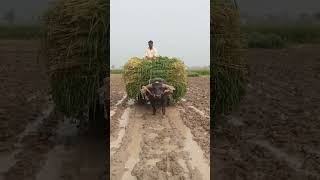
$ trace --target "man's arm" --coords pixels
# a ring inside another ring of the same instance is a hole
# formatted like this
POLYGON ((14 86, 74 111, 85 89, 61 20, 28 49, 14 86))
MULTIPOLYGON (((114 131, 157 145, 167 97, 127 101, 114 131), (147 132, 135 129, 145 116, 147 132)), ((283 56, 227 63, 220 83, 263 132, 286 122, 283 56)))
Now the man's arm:
POLYGON ((165 88, 164 93, 174 93, 172 92, 176 89, 174 87, 166 84, 163 84, 163 86, 164 90, 165 88))
POLYGON ((144 56, 144 58, 147 58, 148 57, 148 53, 146 49, 144 56))
POLYGON ((152 86, 153 85, 149 84, 145 86, 142 86, 141 90, 140 90, 142 94, 146 95, 146 91, 147 92, 151 95, 152 94, 150 90, 152 87, 152 86))

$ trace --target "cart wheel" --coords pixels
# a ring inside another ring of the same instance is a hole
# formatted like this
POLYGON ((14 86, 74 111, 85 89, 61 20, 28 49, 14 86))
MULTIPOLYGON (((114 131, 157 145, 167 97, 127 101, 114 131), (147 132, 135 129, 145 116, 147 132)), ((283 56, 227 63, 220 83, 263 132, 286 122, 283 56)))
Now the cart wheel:
POLYGON ((175 104, 175 102, 172 96, 170 95, 168 98, 167 102, 167 106, 170 106, 175 104))
POLYGON ((146 100, 141 96, 143 95, 139 95, 137 100, 138 104, 142 105, 146 104, 146 100))

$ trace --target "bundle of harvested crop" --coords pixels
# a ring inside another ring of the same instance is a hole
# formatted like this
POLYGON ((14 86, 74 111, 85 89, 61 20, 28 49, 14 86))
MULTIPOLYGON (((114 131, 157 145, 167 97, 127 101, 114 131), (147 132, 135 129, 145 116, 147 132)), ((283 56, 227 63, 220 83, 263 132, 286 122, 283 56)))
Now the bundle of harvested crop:
POLYGON ((161 78, 165 80, 167 84, 174 86, 175 90, 173 94, 173 100, 177 101, 185 95, 187 90, 187 72, 185 64, 180 60, 176 58, 158 57, 153 61, 141 59, 135 57, 130 59, 126 65, 125 63, 124 69, 124 73, 123 75, 125 83, 127 94, 129 98, 138 99, 140 95, 140 90, 142 86, 148 84, 150 79, 157 78, 161 78))
POLYGON ((246 44, 240 29, 240 22, 239 13, 235 6, 233 5, 231 0, 214 0, 212 3, 212 9, 211 20, 213 29, 211 53, 213 62, 212 70, 213 74, 212 78, 215 86, 216 87, 211 89, 214 96, 212 104, 213 111, 223 113, 230 111, 233 106, 239 103, 241 96, 244 94, 247 76, 247 69, 246 44))
POLYGON ((76 116, 80 113, 87 110, 88 106, 96 100, 98 88, 101 86, 101 77, 107 74, 109 70, 108 66, 109 50, 109 23, 107 18, 109 9, 107 1, 101 0, 58 0, 54 6, 49 10, 45 16, 44 28, 45 32, 43 49, 46 54, 49 68, 52 96, 57 108, 68 116, 76 116))

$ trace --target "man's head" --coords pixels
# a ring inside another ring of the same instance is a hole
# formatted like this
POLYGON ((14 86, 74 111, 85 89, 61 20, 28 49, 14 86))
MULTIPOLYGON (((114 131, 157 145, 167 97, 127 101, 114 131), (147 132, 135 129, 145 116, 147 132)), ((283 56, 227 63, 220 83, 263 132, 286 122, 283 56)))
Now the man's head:
POLYGON ((148 43, 149 48, 152 49, 153 47, 153 41, 151 39, 148 43))

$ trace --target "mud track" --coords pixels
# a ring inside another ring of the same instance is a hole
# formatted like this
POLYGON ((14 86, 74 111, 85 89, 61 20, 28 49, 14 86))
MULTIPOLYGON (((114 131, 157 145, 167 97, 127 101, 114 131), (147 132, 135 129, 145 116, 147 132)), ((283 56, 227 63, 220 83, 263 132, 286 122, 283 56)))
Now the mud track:
POLYGON ((159 113, 153 117, 151 107, 147 106, 143 106, 133 105, 126 108, 120 117, 116 115, 111 118, 120 118, 119 123, 119 129, 111 134, 111 180, 128 180, 133 179, 142 180, 168 179, 172 180, 179 179, 210 180, 209 160, 205 158, 204 153, 193 137, 189 128, 185 126, 180 116, 180 112, 181 106, 172 106, 167 108, 167 114, 164 116, 159 113), (124 136, 121 138, 118 136, 124 136))

